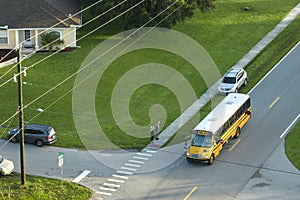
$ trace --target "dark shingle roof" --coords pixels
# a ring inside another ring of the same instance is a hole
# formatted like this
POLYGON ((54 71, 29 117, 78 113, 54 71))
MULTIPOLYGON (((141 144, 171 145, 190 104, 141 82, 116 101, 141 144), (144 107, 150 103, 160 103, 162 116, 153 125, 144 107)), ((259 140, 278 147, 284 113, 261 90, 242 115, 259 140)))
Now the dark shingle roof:
MULTIPOLYGON (((81 10, 80 0, 0 0, 0 26, 8 26, 8 28, 46 28, 51 27, 56 24, 68 18, 69 14, 73 15, 81 10)), ((55 26, 56 27, 68 27, 71 25, 81 25, 81 13, 55 26)))

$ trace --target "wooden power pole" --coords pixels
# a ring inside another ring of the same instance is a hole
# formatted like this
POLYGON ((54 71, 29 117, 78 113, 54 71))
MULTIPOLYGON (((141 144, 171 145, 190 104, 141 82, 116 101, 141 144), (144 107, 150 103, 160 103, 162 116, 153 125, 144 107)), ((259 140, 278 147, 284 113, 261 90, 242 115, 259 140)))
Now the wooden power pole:
POLYGON ((20 144, 20 155, 21 173, 21 181, 22 185, 25 185, 26 183, 25 161, 25 157, 24 140, 24 119, 23 106, 23 102, 22 83, 22 71, 21 62, 20 47, 17 51, 17 59, 18 65, 17 63, 18 71, 18 90, 19 108, 19 126, 20 144))

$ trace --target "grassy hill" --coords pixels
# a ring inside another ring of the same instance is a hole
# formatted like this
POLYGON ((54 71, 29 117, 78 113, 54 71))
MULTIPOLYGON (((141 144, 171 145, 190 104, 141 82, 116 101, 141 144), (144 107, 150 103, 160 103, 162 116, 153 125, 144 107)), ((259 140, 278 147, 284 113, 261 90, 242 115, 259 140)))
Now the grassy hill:
MULTIPOLYGON (((83 61, 93 48, 112 35, 122 31, 122 21, 120 20, 89 35, 78 42, 81 47, 74 52, 52 55, 48 58, 49 54, 37 54, 22 62, 22 66, 34 66, 26 73, 28 74, 24 79, 28 84, 24 85, 24 105, 29 104, 25 111, 25 121, 29 123, 43 123, 52 125, 57 131, 58 141, 53 145, 65 147, 85 149, 74 125, 72 109, 72 90, 76 73, 83 61), (45 109, 42 113, 37 112, 37 108, 45 109)), ((211 56, 222 75, 248 51, 284 17, 297 4, 298 0, 283 1, 279 0, 256 0, 252 1, 242 0, 218 0, 214 11, 203 13, 196 11, 194 17, 176 25, 173 29, 188 35, 202 45, 211 56), (243 10, 247 6, 249 10, 243 10)), ((184 76, 189 82, 198 97, 205 91, 207 86, 203 82, 203 77, 194 71, 193 66, 179 56, 165 51, 154 49, 144 49, 129 53, 120 57, 110 65, 100 80, 95 97, 96 102, 95 106, 100 125, 115 146, 123 148, 142 148, 148 143, 150 134, 146 131, 141 134, 145 137, 134 137, 121 130, 115 122, 111 109, 111 96, 115 85, 119 80, 121 76, 137 66, 149 63, 160 63, 171 67, 184 76)), ((163 129, 179 116, 180 110, 178 103, 173 93, 166 88, 155 84, 148 84, 137 89, 133 94, 129 102, 130 112, 133 121, 140 126, 150 126, 149 108, 156 103, 163 106, 168 114, 163 129)), ((250 86, 254 84, 256 79, 264 74, 281 55, 285 52, 299 39, 296 34, 290 34, 298 31, 299 19, 289 32, 285 32, 278 43, 284 46, 274 45, 260 56, 260 61, 252 63, 247 69, 251 81, 250 86)), ((13 81, 0 88, 0 113, 0 122, 6 122, 2 126, 10 127, 17 124, 17 117, 6 120, 17 111, 17 85, 13 81)), ((91 31, 92 23, 87 27, 82 27, 79 31, 78 39, 91 31)), ((17 71, 13 71, 0 80, 0 84, 10 78, 17 71)), ((0 129, 0 137, 5 139, 7 130, 0 129)), ((197 123, 198 119, 194 120, 187 124, 191 129, 197 123)), ((0 68, 0 75, 6 72, 10 67, 0 68)), ((113 147, 105 144, 101 148, 106 150, 113 147)), ((187 129, 186 134, 191 134, 187 129)), ((95 28, 99 25, 95 23, 95 28)))

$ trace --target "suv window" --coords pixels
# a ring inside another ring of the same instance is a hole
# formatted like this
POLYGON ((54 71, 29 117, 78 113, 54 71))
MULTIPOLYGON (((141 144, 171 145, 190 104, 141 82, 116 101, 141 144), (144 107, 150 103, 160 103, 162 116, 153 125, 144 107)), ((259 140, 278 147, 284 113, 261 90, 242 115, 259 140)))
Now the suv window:
POLYGON ((28 134, 44 134, 42 131, 38 130, 29 129, 25 129, 24 132, 28 134))
POLYGON ((225 76, 223 80, 223 83, 236 83, 236 78, 234 77, 227 77, 225 76))
POLYGON ((238 82, 243 76, 244 74, 243 70, 242 72, 238 74, 238 82))

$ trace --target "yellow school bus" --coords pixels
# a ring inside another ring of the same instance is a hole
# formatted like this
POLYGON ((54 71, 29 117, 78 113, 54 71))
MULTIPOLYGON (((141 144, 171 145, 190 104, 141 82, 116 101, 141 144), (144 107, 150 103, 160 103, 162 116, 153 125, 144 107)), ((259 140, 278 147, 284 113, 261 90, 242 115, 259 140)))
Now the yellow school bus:
POLYGON ((227 144, 229 139, 239 137, 241 132, 241 128, 245 125, 251 116, 252 111, 250 99, 250 96, 246 94, 232 93, 227 96, 193 129, 191 144, 186 153, 186 157, 188 162, 193 161, 204 161, 209 163, 210 165, 213 164, 214 160, 219 154, 225 144, 227 144))

